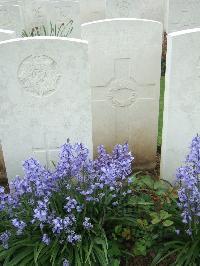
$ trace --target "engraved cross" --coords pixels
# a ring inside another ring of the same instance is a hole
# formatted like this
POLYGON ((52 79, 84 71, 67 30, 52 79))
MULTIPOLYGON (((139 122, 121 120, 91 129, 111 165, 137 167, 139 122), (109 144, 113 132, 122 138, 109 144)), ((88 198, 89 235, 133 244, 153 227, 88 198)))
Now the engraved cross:
POLYGON ((144 83, 146 84, 139 83, 135 80, 131 73, 132 61, 130 58, 119 58, 114 60, 114 74, 112 78, 103 86, 97 86, 93 88, 93 102, 100 102, 111 101, 113 106, 118 107, 125 107, 133 105, 136 100, 147 99, 152 99, 152 90, 148 88, 156 85, 153 83, 144 83))
POLYGON ((43 141, 44 145, 38 146, 37 148, 37 146, 32 149, 34 154, 38 156, 36 157, 42 158, 45 163, 46 163, 46 167, 49 169, 51 165, 52 163, 53 165, 52 155, 56 153, 57 154, 58 154, 60 147, 56 146, 51 146, 48 141, 46 134, 44 134, 43 141))
MULTIPOLYGON (((138 106, 137 102, 149 101, 154 99, 156 94, 155 89, 155 83, 140 83, 135 80, 132 73, 132 58, 119 58, 114 60, 114 75, 106 84, 99 86, 94 87, 92 91, 93 93, 92 97, 93 101, 93 121, 94 125, 98 119, 95 118, 100 116, 99 111, 101 110, 102 117, 104 117, 103 114, 106 113, 109 118, 109 122, 113 124, 109 126, 114 130, 115 136, 113 136, 113 143, 121 143, 125 141, 129 141, 129 139, 132 133, 130 128, 132 123, 133 115, 138 106), (95 110, 99 110, 98 112, 95 110)), ((97 129, 100 126, 96 125, 97 129)), ((98 145, 101 143, 97 143, 98 145)))

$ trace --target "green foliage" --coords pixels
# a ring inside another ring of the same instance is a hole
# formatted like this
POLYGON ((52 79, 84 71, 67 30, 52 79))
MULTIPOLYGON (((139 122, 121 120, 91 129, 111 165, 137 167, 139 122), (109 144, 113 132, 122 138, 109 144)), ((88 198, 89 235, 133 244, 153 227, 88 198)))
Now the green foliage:
POLYGON ((53 25, 50 21, 50 23, 49 27, 45 27, 44 25, 39 27, 33 27, 30 32, 23 30, 22 35, 22 37, 27 37, 44 36, 50 36, 65 37, 69 37, 73 30, 73 20, 70 20, 70 21, 66 23, 62 23, 61 25, 53 25))
POLYGON ((162 242, 166 240, 169 236, 174 234, 175 231, 173 214, 177 211, 176 201, 177 195, 175 189, 167 183, 161 180, 155 180, 149 176, 132 176, 133 183, 131 184, 132 195, 127 203, 127 206, 132 209, 133 224, 129 225, 129 226, 122 224, 115 226, 112 234, 113 238, 120 247, 122 254, 126 259, 126 262, 132 256, 146 256, 149 252, 149 251, 162 245, 162 242), (122 248, 127 245, 128 253, 122 248))
POLYGON ((158 265, 164 260, 169 257, 174 257, 174 263, 170 265, 177 266, 175 265, 182 266, 199 266, 200 264, 200 232, 198 236, 195 240, 192 240, 184 235, 180 235, 180 237, 174 237, 174 239, 177 238, 177 240, 168 241, 167 243, 163 243, 163 247, 159 249, 159 251, 153 261, 151 265, 153 266, 158 265))
POLYGON ((196 233, 191 236, 186 233, 186 228, 184 224, 182 222, 180 218, 181 218, 179 213, 175 213, 173 214, 174 224, 177 229, 177 234, 170 235, 172 236, 166 241, 160 245, 157 254, 152 263, 152 266, 159 265, 160 263, 168 258, 174 258, 174 263, 169 265, 188 266, 199 266, 200 264, 200 230, 197 230, 196 233))

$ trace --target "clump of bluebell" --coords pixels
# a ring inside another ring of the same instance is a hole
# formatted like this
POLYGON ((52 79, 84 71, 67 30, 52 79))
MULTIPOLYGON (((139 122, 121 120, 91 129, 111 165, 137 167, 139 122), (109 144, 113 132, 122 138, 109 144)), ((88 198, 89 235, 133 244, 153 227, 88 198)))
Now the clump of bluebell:
POLYGON ((82 144, 76 144, 66 143, 61 148, 59 160, 54 170, 47 169, 32 157, 23 163, 24 177, 22 178, 18 176, 10 183, 10 189, 11 193, 6 194, 3 187, 0 188, 0 243, 3 247, 0 251, 0 261, 7 260, 8 265, 20 265, 24 263, 40 262, 46 265, 76 265, 107 265, 109 260, 107 252, 107 237, 105 232, 105 228, 113 218, 122 219, 130 214, 123 209, 122 205, 125 205, 131 192, 129 188, 131 169, 133 158, 128 148, 128 144, 122 145, 116 145, 111 154, 107 153, 103 146, 98 146, 98 157, 94 160, 89 160, 89 150, 82 144), (21 252, 21 256, 17 259, 16 254, 21 252))
POLYGON ((175 236, 171 237, 168 242, 164 243, 162 247, 159 250, 156 257, 154 259, 152 265, 157 265, 168 257, 172 257, 174 261, 173 265, 178 265, 182 266, 191 265, 200 265, 200 136, 198 135, 193 138, 189 153, 186 158, 184 165, 177 169, 178 197, 178 202, 177 202, 179 209, 173 215, 173 220, 174 218, 176 228, 177 228, 175 236))
POLYGON ((187 157, 185 166, 179 168, 177 172, 177 179, 180 185, 178 192, 179 200, 178 204, 182 211, 182 221, 186 226, 186 231, 188 235, 195 235, 199 232, 200 228, 200 136, 197 135, 192 141, 190 152, 187 157))

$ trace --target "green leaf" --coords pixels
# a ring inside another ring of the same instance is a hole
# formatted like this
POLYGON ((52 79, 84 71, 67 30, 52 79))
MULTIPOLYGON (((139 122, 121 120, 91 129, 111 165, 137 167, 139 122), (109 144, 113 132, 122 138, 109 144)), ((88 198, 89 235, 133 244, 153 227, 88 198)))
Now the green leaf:
POLYGON ((110 265, 115 266, 120 266, 120 260, 115 259, 115 260, 111 262, 112 264, 110 265))
POLYGON ((142 183, 149 188, 152 189, 154 188, 154 182, 155 182, 152 177, 147 175, 148 176, 143 176, 141 179, 142 183))
POLYGON ((174 224, 174 222, 170 220, 165 220, 165 222, 164 220, 162 224, 166 227, 168 227, 174 224))
POLYGON ((13 254, 13 259, 9 261, 10 262, 5 265, 7 266, 16 266, 20 265, 21 261, 23 264, 23 260, 27 258, 28 255, 29 257, 31 253, 32 255, 32 259, 33 257, 33 248, 29 247, 30 248, 25 248, 25 251, 24 248, 23 248, 19 250, 18 250, 17 254, 18 252, 17 256, 16 254, 13 254))
POLYGON ((120 234, 122 230, 122 225, 117 225, 115 228, 115 232, 116 234, 120 234))
POLYGON ((99 263, 101 266, 105 266, 109 264, 108 263, 107 259, 104 255, 104 253, 99 247, 95 246, 94 247, 95 254, 98 259, 99 263))
POLYGON ((38 258, 41 252, 44 247, 44 244, 42 243, 38 243, 34 249, 34 262, 36 266, 38 266, 38 258))
POLYGON ((163 210, 160 211, 160 216, 162 220, 168 219, 168 218, 172 216, 172 215, 167 212, 163 210))
POLYGON ((87 263, 88 262, 93 248, 94 244, 94 243, 92 240, 89 248, 89 249, 87 253, 87 258, 86 256, 85 263, 87 263))
POLYGON ((153 223, 151 224, 157 224, 161 222, 161 219, 158 217, 154 218, 151 222, 153 223))

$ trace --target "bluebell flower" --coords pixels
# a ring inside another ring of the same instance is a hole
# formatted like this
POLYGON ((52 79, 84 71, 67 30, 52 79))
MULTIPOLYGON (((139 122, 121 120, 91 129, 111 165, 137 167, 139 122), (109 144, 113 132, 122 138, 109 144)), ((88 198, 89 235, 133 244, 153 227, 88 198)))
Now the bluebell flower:
POLYGON ((72 210, 76 209, 78 204, 76 200, 77 199, 72 199, 71 197, 67 197, 66 200, 68 201, 66 205, 65 204, 64 208, 68 213, 72 212, 72 210))
POLYGON ((86 217, 85 218, 83 224, 84 228, 87 230, 89 230, 93 228, 93 226, 90 221, 90 218, 86 217))
POLYGON ((17 230, 17 235, 21 235, 25 227, 27 226, 25 222, 21 221, 16 218, 11 220, 12 224, 17 230))
POLYGON ((188 229, 186 231, 187 235, 192 235, 192 224, 197 224, 200 222, 200 218, 198 214, 200 211, 200 137, 196 136, 192 141, 190 152, 187 157, 185 166, 180 167, 177 171, 177 180, 180 185, 178 192, 179 201, 178 205, 182 212, 182 222, 187 225, 188 225, 188 229))
POLYGON ((60 234, 61 232, 64 228, 63 221, 60 217, 56 217, 56 218, 52 220, 53 226, 53 230, 52 228, 53 233, 60 234))
POLYGON ((11 234, 10 232, 6 230, 6 231, 1 234, 0 237, 0 242, 4 248, 4 249, 8 249, 9 245, 8 247, 8 242, 10 238, 11 234))
POLYGON ((66 259, 64 259, 63 264, 63 266, 70 266, 69 261, 66 259))
POLYGON ((46 244, 47 245, 49 245, 51 241, 47 234, 43 234, 42 238, 42 242, 46 244))
POLYGON ((71 231, 67 238, 67 241, 72 244, 76 244, 77 242, 81 241, 81 235, 76 234, 74 231, 71 231))

